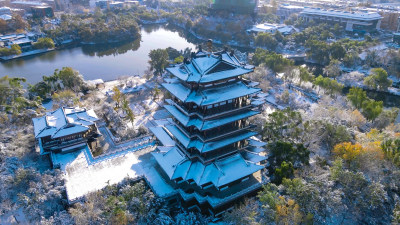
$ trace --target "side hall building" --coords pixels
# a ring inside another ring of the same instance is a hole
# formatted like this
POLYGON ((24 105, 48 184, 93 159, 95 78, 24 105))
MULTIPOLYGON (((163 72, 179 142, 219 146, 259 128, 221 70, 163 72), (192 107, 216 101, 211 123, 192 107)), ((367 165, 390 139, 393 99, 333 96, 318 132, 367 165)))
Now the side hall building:
POLYGON ((52 112, 47 112, 43 117, 33 118, 34 132, 36 143, 36 147, 39 148, 41 155, 50 154, 50 155, 58 153, 66 153, 81 149, 88 145, 93 147, 97 142, 97 138, 101 135, 97 128, 96 123, 99 119, 93 110, 88 110, 81 108, 62 107, 52 112))

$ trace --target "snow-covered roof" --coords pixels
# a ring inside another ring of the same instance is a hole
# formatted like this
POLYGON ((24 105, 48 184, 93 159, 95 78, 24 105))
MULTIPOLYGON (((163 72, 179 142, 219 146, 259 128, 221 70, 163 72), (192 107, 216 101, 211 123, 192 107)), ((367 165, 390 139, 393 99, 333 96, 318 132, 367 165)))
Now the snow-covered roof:
POLYGON ((209 152, 226 146, 237 142, 251 137, 257 134, 256 132, 248 131, 243 131, 225 138, 221 140, 210 141, 208 142, 204 142, 196 138, 190 139, 192 138, 187 137, 177 126, 173 125, 171 125, 166 126, 166 127, 171 134, 186 148, 196 148, 201 153, 209 152))
POLYGON ((213 104, 237 98, 244 96, 253 94, 262 91, 258 88, 253 88, 246 85, 240 81, 235 83, 227 84, 220 86, 216 86, 208 89, 202 90, 191 90, 183 85, 179 83, 164 83, 162 84, 168 91, 179 99, 184 102, 192 102, 200 106, 204 106, 213 104))
POLYGON ((285 4, 280 4, 278 10, 279 8, 292 9, 297 9, 301 10, 300 9, 302 10, 306 7, 302 6, 300 6, 285 4))
POLYGON ((241 154, 245 160, 255 163, 257 163, 267 159, 265 156, 262 156, 258 154, 252 152, 244 151, 242 152, 241 153, 241 154))
POLYGON ((203 120, 199 118, 191 118, 183 113, 176 107, 173 105, 164 105, 164 108, 168 110, 168 112, 172 114, 177 120, 185 126, 194 126, 199 130, 201 131, 211 129, 217 127, 236 121, 253 116, 257 114, 260 112, 249 110, 242 112, 237 113, 232 115, 232 114, 222 117, 216 118, 218 119, 207 120, 203 120))
POLYGON ((260 153, 264 151, 265 151, 265 149, 260 147, 252 146, 249 145, 246 149, 251 152, 256 153, 260 153))
POLYGON ((268 144, 265 142, 263 142, 258 139, 254 137, 251 138, 249 138, 248 141, 250 146, 258 147, 262 147, 268 144))
POLYGON ((12 39, 11 44, 20 44, 31 43, 32 41, 28 38, 21 38, 19 39, 13 40, 12 39))
POLYGON ((292 32, 296 29, 292 26, 290 26, 283 24, 278 24, 265 23, 261 24, 257 24, 252 27, 252 28, 247 30, 247 32, 263 32, 274 33, 277 31, 279 31, 281 33, 287 34, 292 32))
POLYGON ((12 19, 12 16, 7 14, 2 14, 4 15, 0 15, 0 19, 7 21, 12 19))
POLYGON ((83 108, 77 108, 63 107, 51 112, 47 112, 45 116, 31 119, 33 120, 35 138, 39 138, 49 136, 52 138, 57 138, 73 134, 78 133, 84 132, 89 129, 89 126, 94 124, 98 120, 97 116, 93 110, 87 110, 83 108))
POLYGON ((92 85, 104 84, 104 81, 101 79, 97 79, 93 80, 90 80, 86 81, 87 84, 92 85))
POLYGON ((379 13, 375 12, 354 12, 335 10, 326 10, 318 8, 307 8, 300 12, 300 15, 314 15, 321 16, 336 17, 350 19, 360 20, 367 21, 378 20, 382 19, 382 17, 379 13))
POLYGON ((175 143, 172 139, 167 133, 164 129, 163 127, 149 127, 150 131, 154 134, 164 147, 165 146, 174 146, 175 144, 175 143))
POLYGON ((175 66, 167 68, 166 70, 175 76, 184 81, 190 82, 205 83, 226 79, 233 77, 240 76, 252 72, 254 67, 240 62, 235 56, 230 54, 226 52, 221 52, 213 54, 206 54, 203 52, 198 52, 191 60, 175 66))
POLYGON ((165 152, 153 152, 152 154, 162 169, 163 169, 170 179, 174 179, 181 178, 186 181, 190 181, 192 180, 199 186, 211 183, 217 188, 250 175, 262 169, 264 167, 245 160, 240 153, 217 160, 212 163, 206 165, 198 161, 192 162, 176 147, 172 147, 165 152))
POLYGON ((47 6, 47 4, 45 3, 33 1, 15 1, 11 2, 11 4, 15 4, 28 5, 43 6, 47 6))

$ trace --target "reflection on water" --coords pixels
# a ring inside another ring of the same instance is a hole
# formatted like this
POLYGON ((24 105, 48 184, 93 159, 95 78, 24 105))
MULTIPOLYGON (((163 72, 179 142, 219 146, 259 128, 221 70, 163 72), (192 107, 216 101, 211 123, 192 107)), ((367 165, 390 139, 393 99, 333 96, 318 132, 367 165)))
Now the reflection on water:
POLYGON ((141 75, 148 67, 149 53, 151 49, 172 47, 182 51, 187 47, 195 49, 194 41, 189 41, 185 39, 183 35, 174 30, 157 25, 150 25, 142 28, 141 39, 129 42, 101 45, 89 45, 67 48, 45 53, 38 55, 21 58, 5 62, 1 62, 0 71, 0 76, 9 75, 13 77, 26 77, 29 83, 34 83, 40 81, 43 75, 52 75, 55 69, 60 69, 67 66, 73 67, 82 73, 87 80, 96 79, 101 78, 105 80, 111 80, 126 75, 141 75))
POLYGON ((108 56, 116 56, 120 54, 124 54, 131 50, 134 51, 138 50, 140 46, 141 39, 137 39, 137 40, 129 42, 117 43, 104 45, 88 45, 82 46, 82 53, 89 56, 95 56, 99 57, 108 56))

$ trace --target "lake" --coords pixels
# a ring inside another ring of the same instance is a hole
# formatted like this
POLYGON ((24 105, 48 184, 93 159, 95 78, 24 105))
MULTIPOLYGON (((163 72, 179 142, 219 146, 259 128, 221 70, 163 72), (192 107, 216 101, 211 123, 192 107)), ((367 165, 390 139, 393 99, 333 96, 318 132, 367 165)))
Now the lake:
POLYGON ((28 83, 35 83, 42 80, 43 75, 49 75, 53 74, 55 69, 60 69, 63 67, 71 67, 77 70, 83 75, 86 80, 91 80, 100 78, 104 80, 112 80, 122 76, 142 75, 148 67, 149 53, 152 49, 172 47, 179 50, 182 50, 188 47, 194 50, 196 45, 193 42, 189 41, 175 30, 167 29, 163 26, 157 25, 147 25, 141 28, 141 39, 134 41, 124 43, 108 45, 99 45, 71 47, 49 52, 39 55, 26 57, 12 60, 5 62, 1 62, 0 77, 7 75, 14 77, 25 77, 28 83))

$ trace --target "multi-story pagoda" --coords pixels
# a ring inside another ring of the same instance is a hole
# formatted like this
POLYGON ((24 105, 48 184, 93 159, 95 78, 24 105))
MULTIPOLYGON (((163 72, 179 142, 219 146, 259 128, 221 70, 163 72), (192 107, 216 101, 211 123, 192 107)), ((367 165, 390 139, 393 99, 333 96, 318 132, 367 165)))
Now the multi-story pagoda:
POLYGON ((262 164, 266 158, 258 154, 264 150, 260 147, 266 144, 253 138, 257 133, 252 130, 255 126, 248 123, 247 118, 259 113, 256 109, 258 102, 252 101, 252 97, 261 91, 253 83, 241 78, 242 75, 253 72, 253 66, 242 63, 232 54, 225 51, 214 53, 200 51, 192 54, 191 59, 185 59, 183 63, 166 69, 174 77, 161 85, 171 93, 172 98, 166 100, 165 108, 173 117, 171 123, 163 127, 161 133, 155 129, 151 129, 158 139, 165 146, 159 146, 157 151, 152 153, 160 168, 160 172, 176 190, 188 205, 208 205, 216 212, 226 208, 226 204, 260 189, 262 182, 261 170, 265 167, 262 164), (174 144, 166 143, 166 133, 172 138, 174 144))

